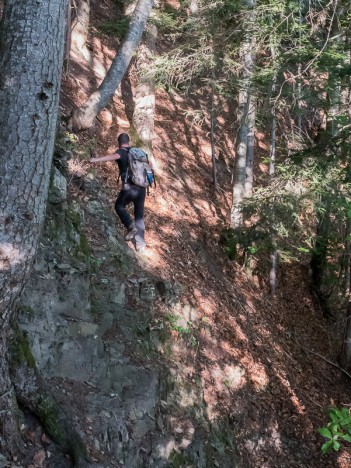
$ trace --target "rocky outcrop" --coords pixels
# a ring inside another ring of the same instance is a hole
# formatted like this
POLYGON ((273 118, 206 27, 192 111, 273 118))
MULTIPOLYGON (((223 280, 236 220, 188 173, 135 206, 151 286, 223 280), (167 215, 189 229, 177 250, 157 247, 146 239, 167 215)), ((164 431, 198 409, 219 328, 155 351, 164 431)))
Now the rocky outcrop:
POLYGON ((200 383, 188 381, 187 372, 187 359, 196 360, 197 344, 195 333, 197 312, 195 308, 181 300, 183 287, 179 284, 154 277, 142 268, 122 239, 116 227, 116 219, 96 181, 89 177, 84 185, 84 202, 77 198, 73 201, 66 197, 60 202, 51 203, 48 208, 45 228, 32 274, 23 295, 18 323, 28 338, 37 368, 49 384, 56 398, 70 414, 80 435, 87 445, 90 457, 100 466, 109 467, 117 466, 140 467, 192 466, 201 467, 211 466, 212 460, 219 460, 221 467, 235 467, 234 451, 229 454, 220 448, 220 442, 207 418, 200 383), (155 316, 155 308, 158 303, 167 311, 166 316, 155 316), (183 342, 173 341, 171 334, 175 330, 184 338, 183 342))

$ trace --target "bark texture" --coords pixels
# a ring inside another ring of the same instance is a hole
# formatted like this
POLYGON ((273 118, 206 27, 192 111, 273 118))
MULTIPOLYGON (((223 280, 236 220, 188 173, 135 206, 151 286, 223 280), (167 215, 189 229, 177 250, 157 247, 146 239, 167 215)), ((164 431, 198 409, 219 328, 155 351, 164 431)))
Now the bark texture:
POLYGON ((246 170, 247 139, 248 131, 247 119, 248 111, 248 91, 244 89, 239 92, 239 99, 238 108, 239 118, 241 123, 239 133, 237 149, 236 153, 235 170, 233 190, 233 202, 231 212, 231 228, 237 228, 241 226, 243 221, 242 217, 241 206, 243 198, 246 170))
POLYGON ((153 5, 153 0, 139 0, 132 17, 128 33, 118 53, 114 59, 110 68, 105 78, 97 90, 93 93, 85 104, 81 107, 73 111, 70 122, 70 125, 74 131, 79 131, 90 128, 99 112, 105 108, 112 98, 122 79, 128 67, 134 52, 138 46, 140 41, 153 5))
POLYGON ((247 165, 248 149, 248 145, 250 146, 249 157, 253 162, 254 124, 255 114, 255 100, 252 94, 251 86, 255 63, 255 51, 254 53, 255 41, 253 31, 256 13, 255 12, 255 1, 247 0, 246 3, 248 9, 247 18, 244 24, 245 33, 241 50, 241 61, 242 65, 241 80, 241 87, 239 91, 238 104, 238 121, 240 126, 237 147, 237 151, 235 165, 233 189, 233 199, 230 222, 233 229, 241 227, 243 223, 242 210, 242 203, 245 193, 245 186, 247 165))
POLYGON ((248 111, 247 124, 248 128, 247 137, 246 167, 246 173, 244 187, 244 197, 251 197, 253 192, 254 168, 254 151, 255 147, 254 142, 255 132, 256 110, 256 97, 251 94, 249 98, 248 111))
POLYGON ((71 46, 85 57, 89 56, 86 46, 86 42, 88 33, 90 16, 90 0, 76 0, 74 3, 74 7, 72 13, 73 19, 72 17, 71 40, 71 46))
POLYGON ((152 151, 152 143, 154 135, 155 92, 155 88, 154 81, 152 77, 142 75, 142 70, 147 70, 150 68, 152 60, 156 53, 157 28, 153 25, 148 25, 145 32, 144 39, 139 49, 138 58, 136 65, 139 77, 135 92, 135 106, 133 116, 133 123, 138 136, 149 151, 152 151))
POLYGON ((0 67, 0 146, 2 150, 0 156, 0 323, 1 330, 0 341, 0 450, 11 452, 16 451, 17 429, 14 413, 15 401, 9 375, 7 360, 8 338, 10 322, 14 317, 16 305, 21 293, 26 276, 34 258, 45 212, 50 172, 56 129, 61 73, 63 60, 65 29, 67 9, 67 0, 24 0, 20 2, 13 0, 7 0, 3 18, 2 49, 0 67))
POLYGON ((348 301, 346 315, 346 322, 344 335, 344 339, 342 345, 342 349, 339 358, 339 362, 341 366, 345 369, 350 369, 351 365, 351 301, 348 301))

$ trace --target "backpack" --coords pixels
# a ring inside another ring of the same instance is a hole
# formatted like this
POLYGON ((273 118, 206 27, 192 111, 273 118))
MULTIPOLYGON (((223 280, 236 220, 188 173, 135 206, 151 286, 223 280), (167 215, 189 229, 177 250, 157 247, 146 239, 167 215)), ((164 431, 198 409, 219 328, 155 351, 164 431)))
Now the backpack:
POLYGON ((144 151, 136 147, 132 147, 127 149, 128 153, 128 166, 124 182, 126 183, 130 181, 134 184, 140 187, 150 187, 153 182, 156 187, 154 173, 153 169, 149 166, 148 155, 144 151))

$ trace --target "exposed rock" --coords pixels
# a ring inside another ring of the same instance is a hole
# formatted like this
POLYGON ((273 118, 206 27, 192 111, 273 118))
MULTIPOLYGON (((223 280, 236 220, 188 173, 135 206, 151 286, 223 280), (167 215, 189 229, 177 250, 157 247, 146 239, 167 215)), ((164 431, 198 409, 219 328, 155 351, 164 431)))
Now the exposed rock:
POLYGON ((8 462, 7 461, 6 457, 4 455, 0 454, 0 468, 4 468, 6 467, 8 462))
POLYGON ((52 166, 52 172, 50 184, 49 195, 48 202, 54 204, 58 204, 66 201, 67 197, 67 180, 58 169, 54 166, 52 166))

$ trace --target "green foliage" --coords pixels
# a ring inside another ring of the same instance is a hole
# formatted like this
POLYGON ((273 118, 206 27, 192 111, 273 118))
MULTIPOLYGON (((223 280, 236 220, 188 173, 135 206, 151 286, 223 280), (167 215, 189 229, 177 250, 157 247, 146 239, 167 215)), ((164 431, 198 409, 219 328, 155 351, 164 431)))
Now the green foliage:
POLYGON ((127 2, 124 0, 113 0, 114 5, 115 4, 119 11, 122 11, 124 5, 129 3, 131 2, 127 2))
POLYGON ((107 35, 116 37, 121 41, 124 39, 128 31, 129 27, 130 19, 129 17, 125 17, 118 21, 110 21, 102 23, 98 26, 98 30, 102 33, 107 35))
POLYGON ((199 344, 198 340, 195 333, 194 325, 192 321, 187 321, 186 326, 178 325, 178 321, 180 317, 173 314, 166 315, 166 322, 168 322, 169 329, 178 333, 181 338, 183 339, 186 344, 194 348, 196 348, 199 344))
POLYGON ((326 426, 318 429, 318 432, 328 440, 322 445, 321 450, 323 453, 327 453, 332 450, 337 451, 340 449, 342 442, 351 442, 351 417, 349 409, 343 408, 340 410, 336 408, 332 408, 328 410, 328 414, 330 421, 326 426))
POLYGON ((94 270, 98 270, 102 265, 103 264, 105 259, 102 259, 96 258, 92 255, 90 255, 87 260, 89 264, 94 270))
POLYGON ((79 137, 75 134, 66 131, 58 134, 55 143, 55 154, 59 157, 62 152, 69 155, 75 154, 74 155, 78 156, 80 160, 82 159, 86 160, 91 158, 90 150, 96 151, 97 145, 97 139, 93 138, 89 140, 89 146, 80 145, 79 137))
POLYGON ((101 301, 92 300, 90 312, 92 317, 97 324, 100 320, 101 320, 103 315, 104 309, 102 305, 101 301))
POLYGON ((238 260, 247 254, 254 255, 263 252, 268 252, 271 247, 271 243, 269 234, 256 226, 252 226, 248 228, 238 229, 227 229, 222 231, 221 235, 220 242, 223 247, 226 254, 232 260, 238 260))
POLYGON ((191 321, 188 321, 186 327, 181 326, 177 325, 177 322, 179 318, 178 316, 171 314, 169 314, 166 318, 169 324, 171 330, 177 331, 181 336, 185 335, 189 335, 191 333, 193 325, 191 321))
POLYGON ((63 450, 71 455, 75 463, 75 465, 80 463, 82 459, 87 461, 87 455, 85 447, 79 435, 70 428, 67 422, 67 416, 62 410, 57 402, 52 395, 43 392, 38 399, 37 404, 37 409, 40 419, 49 435, 61 446, 63 450))
POLYGON ((15 324, 13 327, 13 336, 10 347, 11 358, 16 365, 16 367, 24 366, 28 366, 30 368, 35 369, 36 367, 35 359, 32 353, 28 339, 25 333, 15 324))
POLYGON ((122 251, 117 251, 112 254, 110 258, 110 263, 121 272, 127 272, 129 268, 130 264, 130 260, 128 256, 122 251))
POLYGON ((168 35, 166 34, 177 32, 181 23, 179 13, 174 9, 168 8, 165 5, 164 9, 154 9, 151 14, 149 21, 156 26, 159 32, 168 35))
POLYGON ((172 468, 178 468, 191 467, 195 466, 194 462, 195 464, 194 458, 192 455, 185 452, 178 452, 174 450, 173 450, 170 455, 170 459, 172 468))

